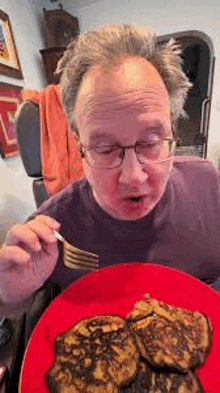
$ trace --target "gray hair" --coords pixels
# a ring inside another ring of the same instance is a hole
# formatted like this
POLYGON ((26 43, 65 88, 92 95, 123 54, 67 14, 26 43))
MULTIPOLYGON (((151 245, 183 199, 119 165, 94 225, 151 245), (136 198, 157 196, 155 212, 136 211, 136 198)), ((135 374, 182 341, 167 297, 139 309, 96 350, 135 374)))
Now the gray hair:
POLYGON ((146 59, 155 67, 162 78, 168 92, 170 100, 172 121, 174 125, 177 123, 178 118, 185 115, 184 106, 188 91, 191 86, 189 79, 183 71, 182 66, 181 51, 179 46, 173 38, 168 43, 162 44, 158 43, 156 36, 149 30, 141 30, 131 25, 126 25, 122 24, 117 26, 113 25, 106 26, 90 31, 82 33, 73 41, 68 46, 63 56, 58 63, 56 74, 61 76, 60 83, 62 91, 62 102, 71 127, 77 132, 76 125, 74 121, 74 110, 77 94, 84 75, 93 65, 98 64, 102 65, 104 69, 109 69, 121 59, 133 56, 139 56, 146 59))

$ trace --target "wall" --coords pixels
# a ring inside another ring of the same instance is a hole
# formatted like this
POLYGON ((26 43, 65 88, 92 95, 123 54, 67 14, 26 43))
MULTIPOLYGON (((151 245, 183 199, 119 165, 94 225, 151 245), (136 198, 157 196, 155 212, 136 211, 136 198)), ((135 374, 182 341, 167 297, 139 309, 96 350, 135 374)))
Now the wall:
POLYGON ((0 160, 0 177, 1 181, 0 196, 0 244, 2 243, 5 237, 6 232, 13 224, 24 221, 35 209, 35 205, 34 200, 32 194, 32 180, 27 177, 19 156, 18 157, 11 159, 0 160))
POLYGON ((143 26, 149 25, 154 27, 159 35, 180 31, 189 30, 200 30, 209 35, 214 44, 216 60, 212 104, 208 145, 208 158, 212 160, 217 168, 220 158, 220 134, 218 125, 220 124, 220 44, 219 40, 220 34, 220 5, 216 5, 216 0, 190 0, 186 1, 166 0, 161 0, 157 1, 151 0, 119 0, 99 0, 87 5, 74 7, 74 0, 66 3, 71 13, 74 13, 79 19, 81 31, 106 23, 134 23, 143 26))
MULTIPOLYGON (((21 86, 32 89, 40 89, 46 82, 40 55, 39 51, 43 46, 42 40, 39 31, 38 19, 37 19, 35 6, 31 3, 25 0, 1 0, 1 9, 9 15, 15 41, 19 57, 24 78, 23 80, 0 75, 0 81, 21 86)), ((35 205, 32 193, 32 180, 28 178, 22 164, 20 156, 14 158, 2 159, 0 156, 0 177, 1 181, 0 192, 0 245, 5 237, 7 230, 15 223, 24 221, 35 209, 35 205)))
POLYGON ((2 75, 0 75, 0 80, 4 82, 20 85, 30 89, 37 89, 46 84, 46 80, 39 51, 43 46, 43 44, 39 29, 38 17, 36 14, 36 8, 31 0, 1 0, 1 9, 9 15, 17 50, 19 55, 19 59, 21 64, 24 79, 21 80, 2 75))

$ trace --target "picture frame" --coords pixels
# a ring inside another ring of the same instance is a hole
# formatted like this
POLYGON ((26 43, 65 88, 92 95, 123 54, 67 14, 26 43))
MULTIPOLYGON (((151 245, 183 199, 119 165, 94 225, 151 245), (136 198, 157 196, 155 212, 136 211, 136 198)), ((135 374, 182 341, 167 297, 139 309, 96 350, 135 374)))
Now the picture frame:
POLYGON ((2 158, 6 158, 20 154, 17 142, 15 123, 17 110, 22 102, 22 95, 21 93, 22 87, 0 82, 0 154, 2 158))
POLYGON ((4 74, 8 76, 13 77, 20 79, 23 79, 22 71, 21 68, 16 48, 14 39, 10 22, 9 17, 4 11, 0 10, 0 74, 4 74))

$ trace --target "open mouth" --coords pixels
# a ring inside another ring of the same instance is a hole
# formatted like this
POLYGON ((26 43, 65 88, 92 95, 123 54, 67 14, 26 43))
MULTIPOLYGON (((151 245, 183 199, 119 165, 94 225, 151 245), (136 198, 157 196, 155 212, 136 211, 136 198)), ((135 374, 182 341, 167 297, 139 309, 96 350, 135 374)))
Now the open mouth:
POLYGON ((127 201, 135 203, 142 201, 144 198, 144 196, 132 196, 125 199, 127 200, 127 201))

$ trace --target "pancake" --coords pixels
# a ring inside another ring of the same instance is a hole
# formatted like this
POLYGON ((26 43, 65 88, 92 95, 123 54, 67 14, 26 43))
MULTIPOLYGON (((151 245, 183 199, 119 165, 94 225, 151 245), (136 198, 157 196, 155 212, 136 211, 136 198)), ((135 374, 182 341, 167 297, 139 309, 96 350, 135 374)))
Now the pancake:
POLYGON ((173 373, 163 370, 154 369, 145 362, 141 362, 140 365, 139 371, 134 380, 126 387, 120 388, 120 393, 203 393, 203 390, 198 378, 194 372, 190 371, 186 374, 182 373, 173 373))
POLYGON ((140 353, 152 366, 161 367, 168 367, 174 371, 186 372, 193 367, 197 367, 203 363, 209 351, 211 344, 211 326, 209 320, 202 313, 181 309, 150 298, 148 294, 143 299, 135 304, 133 309, 126 317, 127 322, 129 327, 134 334, 140 353))
POLYGON ((57 337, 55 343, 55 353, 56 357, 54 365, 49 371, 47 375, 47 382, 51 392, 66 393, 76 393, 80 392, 87 393, 93 392, 98 393, 117 393, 119 387, 130 382, 136 374, 139 360, 139 352, 136 346, 132 335, 126 325, 125 320, 118 316, 112 315, 100 315, 84 319, 80 321, 70 329, 62 335, 57 337))
POLYGON ((122 393, 149 393, 149 389, 151 385, 152 373, 152 368, 145 362, 141 361, 138 368, 138 371, 133 381, 127 386, 122 387, 119 392, 122 393))

